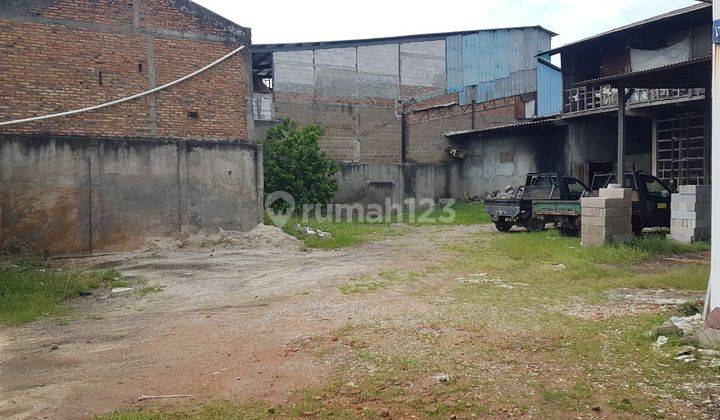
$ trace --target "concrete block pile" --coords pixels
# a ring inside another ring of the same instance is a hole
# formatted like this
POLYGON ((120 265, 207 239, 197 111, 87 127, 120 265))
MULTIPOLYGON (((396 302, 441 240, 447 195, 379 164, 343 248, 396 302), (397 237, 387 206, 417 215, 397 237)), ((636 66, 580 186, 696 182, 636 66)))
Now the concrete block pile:
POLYGON ((625 188, 608 188, 599 190, 599 197, 587 197, 581 199, 582 218, 581 223, 581 244, 586 245, 599 245, 611 242, 617 242, 626 243, 632 239, 632 229, 631 225, 632 211, 632 190, 625 188))
POLYGON ((686 243, 691 243, 696 241, 709 240, 711 232, 711 186, 704 186, 686 185, 679 187, 679 192, 672 195, 671 202, 671 233, 667 238, 686 243))

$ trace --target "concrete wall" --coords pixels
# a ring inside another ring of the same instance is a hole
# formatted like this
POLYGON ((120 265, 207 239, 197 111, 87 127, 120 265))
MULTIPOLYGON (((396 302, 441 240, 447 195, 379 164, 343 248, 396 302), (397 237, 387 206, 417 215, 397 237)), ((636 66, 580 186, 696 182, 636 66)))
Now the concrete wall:
POLYGON ((250 230, 262 221, 262 151, 257 145, 241 142, 227 142, 97 139, 43 136, 16 136, 0 135, 0 245, 5 246, 25 246, 40 252, 52 254, 82 254, 135 249, 150 237, 182 238, 201 231, 215 234, 219 227, 228 230, 250 230))
POLYGON ((390 198, 393 203, 401 203, 405 200, 411 198, 418 200, 429 198, 436 200, 443 198, 458 197, 460 192, 460 176, 459 167, 455 165, 371 164, 343 164, 339 180, 339 189, 335 198, 336 203, 384 204, 386 198, 390 198))
POLYGON ((576 119, 569 122, 568 129, 568 143, 565 170, 569 175, 580 178, 584 175, 583 162, 617 162, 617 118, 607 117, 601 118, 576 119))
POLYGON ((501 132, 491 135, 485 135, 481 138, 471 137, 461 141, 467 154, 460 164, 462 180, 462 196, 483 196, 490 192, 503 189, 509 185, 515 186, 524 184, 526 176, 529 172, 562 171, 565 164, 566 127, 539 127, 537 128, 526 128, 518 132, 501 132))
POLYGON ((351 163, 401 163, 401 100, 424 95, 443 95, 445 90, 445 57, 444 40, 407 43, 390 43, 382 45, 364 45, 340 48, 322 48, 310 50, 274 52, 273 57, 273 74, 276 118, 290 117, 304 124, 320 124, 327 130, 319 145, 334 160, 351 163))

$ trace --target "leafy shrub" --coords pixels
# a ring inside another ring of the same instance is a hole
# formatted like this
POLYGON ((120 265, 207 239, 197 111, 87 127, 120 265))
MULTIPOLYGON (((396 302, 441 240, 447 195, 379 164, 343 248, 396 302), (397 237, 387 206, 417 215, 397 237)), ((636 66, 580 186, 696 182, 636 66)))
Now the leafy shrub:
MULTIPOLYGON (((319 148, 318 140, 324 133, 323 128, 317 125, 302 127, 296 122, 289 119, 284 119, 280 124, 269 129, 264 142, 264 182, 266 195, 278 191, 284 191, 292 195, 297 205, 296 209, 301 209, 304 204, 327 204, 334 196, 338 187, 338 183, 335 177, 341 166, 327 157, 319 148)), ((275 206, 282 207, 286 202, 274 202, 275 206)))

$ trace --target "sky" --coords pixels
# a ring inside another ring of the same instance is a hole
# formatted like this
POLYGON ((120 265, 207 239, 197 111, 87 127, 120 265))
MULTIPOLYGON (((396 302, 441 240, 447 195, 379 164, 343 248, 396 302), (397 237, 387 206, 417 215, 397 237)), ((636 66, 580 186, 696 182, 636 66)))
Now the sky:
POLYGON ((481 29, 503 27, 540 25, 560 34, 552 40, 555 47, 659 14, 698 3, 691 0, 456 0, 411 1, 387 0, 330 1, 286 0, 262 1, 196 0, 196 2, 241 25, 252 28, 253 44, 340 40, 481 29))

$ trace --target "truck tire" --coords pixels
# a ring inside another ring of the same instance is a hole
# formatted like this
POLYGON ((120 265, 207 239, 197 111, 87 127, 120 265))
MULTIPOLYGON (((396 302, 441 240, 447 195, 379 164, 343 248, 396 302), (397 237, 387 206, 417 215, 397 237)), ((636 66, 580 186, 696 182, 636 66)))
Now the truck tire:
POLYGON ((571 237, 576 237, 580 235, 580 230, 576 228, 561 227, 559 230, 562 236, 571 237))
POLYGON ((498 231, 503 232, 508 232, 511 228, 513 225, 513 223, 508 221, 504 219, 501 219, 494 223, 498 231))
POLYGON ((644 221, 638 216, 633 216, 632 219, 632 230, 635 236, 641 236, 642 233, 644 228, 644 221))
POLYGON ((531 217, 528 221, 526 227, 528 231, 533 232, 537 232, 542 231, 546 229, 546 224, 544 220, 539 218, 531 217))

